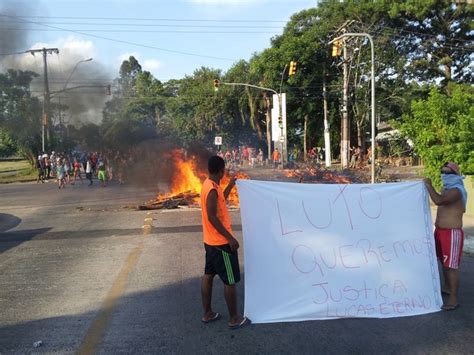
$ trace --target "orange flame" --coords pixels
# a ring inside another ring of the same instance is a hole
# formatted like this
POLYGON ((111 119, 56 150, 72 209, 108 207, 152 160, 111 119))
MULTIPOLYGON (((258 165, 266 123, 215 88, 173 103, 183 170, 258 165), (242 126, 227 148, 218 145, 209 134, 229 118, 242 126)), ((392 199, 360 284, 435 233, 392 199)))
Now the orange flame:
POLYGON ((196 159, 193 155, 190 160, 184 160, 184 158, 179 150, 172 151, 173 169, 174 174, 173 175, 171 187, 171 193, 174 194, 189 191, 195 193, 200 193, 202 185, 200 176, 204 174, 197 172, 197 166, 196 159))
MULTIPOLYGON (((170 192, 166 194, 158 194, 157 199, 171 199, 179 195, 183 194, 198 195, 192 199, 195 204, 200 204, 200 195, 202 187, 202 183, 207 176, 207 172, 203 171, 200 171, 195 156, 185 159, 183 152, 176 149, 169 153, 172 165, 170 168, 172 172, 170 192)), ((239 200, 236 187, 234 187, 228 197, 229 204, 239 206, 239 200)), ((230 176, 226 173, 221 182, 221 187, 224 189, 230 181, 230 176)), ((249 176, 243 173, 239 172, 233 175, 238 179, 249 179, 249 176)))

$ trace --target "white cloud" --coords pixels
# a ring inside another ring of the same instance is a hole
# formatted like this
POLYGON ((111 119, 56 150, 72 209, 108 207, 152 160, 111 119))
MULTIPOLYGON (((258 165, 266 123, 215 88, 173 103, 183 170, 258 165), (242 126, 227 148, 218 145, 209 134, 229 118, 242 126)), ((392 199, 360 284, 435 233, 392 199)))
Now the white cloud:
POLYGON ((118 56, 117 62, 118 62, 120 66, 122 62, 129 59, 131 55, 132 56, 135 57, 139 62, 140 60, 140 54, 137 52, 128 52, 123 54, 122 54, 118 56))
POLYGON ((143 69, 152 72, 160 68, 161 68, 162 65, 160 61, 153 59, 148 59, 143 62, 143 69))
POLYGON ((159 60, 155 59, 148 59, 142 58, 141 54, 137 52, 130 52, 119 55, 116 61, 117 61, 117 67, 120 67, 121 65, 124 60, 128 60, 130 56, 132 56, 136 58, 139 63, 142 67, 142 69, 150 72, 155 76, 158 69, 162 68, 162 64, 159 60))

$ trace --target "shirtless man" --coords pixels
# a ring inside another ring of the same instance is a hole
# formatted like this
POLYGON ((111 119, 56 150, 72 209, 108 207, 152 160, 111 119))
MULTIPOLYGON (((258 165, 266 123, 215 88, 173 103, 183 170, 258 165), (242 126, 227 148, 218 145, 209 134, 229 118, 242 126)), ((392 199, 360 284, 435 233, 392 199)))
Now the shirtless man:
POLYGON ((445 283, 445 287, 442 291, 442 293, 449 295, 448 301, 443 304, 442 309, 447 311, 457 309, 459 305, 457 298, 457 293, 459 285, 459 269, 463 246, 464 238, 464 234, 462 228, 462 218, 466 208, 467 194, 463 184, 463 178, 460 174, 458 165, 452 162, 446 162, 441 169, 441 178, 443 182, 443 187, 441 194, 437 193, 433 187, 430 179, 424 179, 424 183, 433 202, 438 206, 434 232, 437 256, 442 264, 445 283))

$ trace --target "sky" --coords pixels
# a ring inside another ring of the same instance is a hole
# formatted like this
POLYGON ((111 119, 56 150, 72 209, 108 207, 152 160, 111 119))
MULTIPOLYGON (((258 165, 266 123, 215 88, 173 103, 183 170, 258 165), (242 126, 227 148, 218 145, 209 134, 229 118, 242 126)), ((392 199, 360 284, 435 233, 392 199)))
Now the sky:
POLYGON ((48 79, 52 102, 69 106, 64 118, 66 124, 100 123, 105 102, 111 97, 106 94, 107 84, 115 88, 113 80, 118 77, 121 63, 132 55, 138 60, 144 70, 150 71, 154 77, 163 82, 173 79, 181 79, 202 67, 226 71, 237 61, 250 59, 253 54, 270 47, 270 39, 281 33, 292 15, 302 10, 317 6, 317 0, 80 0, 0 0, 0 73, 7 69, 30 70, 39 74, 30 87, 32 94, 41 98, 44 92, 43 58, 40 52, 33 55, 29 50, 45 48, 57 48, 60 52, 47 55, 48 79))
MULTIPOLYGON (((80 68, 101 65, 105 76, 116 77, 122 61, 132 55, 138 59, 144 70, 148 70, 159 80, 179 79, 203 66, 227 71, 239 59, 249 60, 254 53, 269 47, 271 37, 281 33, 291 15, 304 9, 316 6, 316 0, 113 0, 2 0, 0 7, 0 20, 9 34, 21 37, 21 41, 16 41, 15 51, 46 47, 57 47, 60 54, 50 57, 51 66, 63 66, 59 69, 66 78, 76 62, 91 57, 94 61, 81 63, 80 68)), ((25 55, 27 59, 16 56, 15 61, 32 63, 32 58, 25 55)), ((41 61, 33 65, 41 68, 41 61)))

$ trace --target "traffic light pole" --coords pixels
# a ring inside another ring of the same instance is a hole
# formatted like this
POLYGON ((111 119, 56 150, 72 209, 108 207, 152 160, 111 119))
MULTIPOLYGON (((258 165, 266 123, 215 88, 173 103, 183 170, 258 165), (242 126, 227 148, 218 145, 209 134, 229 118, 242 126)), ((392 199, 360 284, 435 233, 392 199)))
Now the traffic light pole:
MULTIPOLYGON (((220 82, 218 83, 222 85, 233 86, 241 86, 250 87, 258 89, 272 92, 277 95, 278 99, 279 111, 279 116, 281 116, 283 111, 282 102, 282 95, 275 90, 270 88, 263 87, 245 83, 230 83, 220 82)), ((281 128, 281 136, 283 137, 284 141, 279 143, 281 143, 282 162, 285 163, 287 162, 287 134, 286 130, 282 126, 281 128)))

